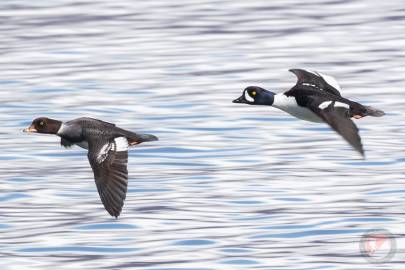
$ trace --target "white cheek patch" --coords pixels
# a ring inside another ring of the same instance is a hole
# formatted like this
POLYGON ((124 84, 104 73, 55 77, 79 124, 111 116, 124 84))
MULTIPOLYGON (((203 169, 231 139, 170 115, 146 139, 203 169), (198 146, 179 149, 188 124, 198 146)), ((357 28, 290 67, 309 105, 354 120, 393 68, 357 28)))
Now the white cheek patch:
POLYGON ((244 95, 246 100, 253 103, 254 101, 254 99, 249 95, 247 91, 245 91, 244 95))
POLYGON ((129 146, 128 144, 128 140, 124 137, 119 137, 114 139, 115 145, 115 151, 119 152, 122 151, 127 151, 129 146))
POLYGON ((328 107, 332 102, 333 101, 326 101, 322 103, 318 106, 318 108, 323 110, 324 109, 328 107))
POLYGON ((108 154, 112 147, 112 144, 110 143, 106 143, 108 144, 103 145, 98 154, 97 155, 96 159, 97 163, 101 163, 105 161, 105 160, 108 156, 108 154))
POLYGON ((339 102, 335 102, 334 107, 342 107, 348 109, 351 107, 347 104, 339 102))

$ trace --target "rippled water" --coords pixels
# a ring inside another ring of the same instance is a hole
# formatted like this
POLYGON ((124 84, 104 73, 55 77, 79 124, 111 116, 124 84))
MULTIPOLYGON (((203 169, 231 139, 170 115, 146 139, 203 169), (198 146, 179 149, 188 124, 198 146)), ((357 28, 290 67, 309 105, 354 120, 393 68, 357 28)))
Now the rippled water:
POLYGON ((401 1, 331 1, 325 0, 303 1, 168 1, 15 1, 0 3, 1 62, 0 83, 0 176, 0 265, 2 269, 216 269, 405 269, 404 221, 405 182, 404 175, 405 155, 404 142, 405 9, 401 1), (130 173, 129 191, 122 215, 117 221, 110 217, 101 205, 84 150, 77 148, 66 150, 60 147, 57 136, 29 135, 21 132, 37 115, 67 120, 82 116, 96 117, 135 131, 148 132, 159 136, 160 141, 141 145, 131 151, 128 169, 130 173), (310 68, 336 76, 347 97, 384 110, 388 114, 383 118, 368 118, 357 121, 368 157, 364 161, 340 138, 325 125, 299 121, 274 108, 245 106, 231 103, 247 85, 259 85, 277 92, 286 90, 294 84, 296 78, 286 70, 293 67, 310 68), (391 262, 373 266, 361 256, 358 245, 362 234, 370 228, 384 228, 396 235, 398 249, 391 262))

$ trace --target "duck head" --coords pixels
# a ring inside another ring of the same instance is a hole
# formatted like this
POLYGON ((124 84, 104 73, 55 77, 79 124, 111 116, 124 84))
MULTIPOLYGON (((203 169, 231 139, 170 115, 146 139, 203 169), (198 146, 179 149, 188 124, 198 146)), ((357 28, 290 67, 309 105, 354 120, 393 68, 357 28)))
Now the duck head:
POLYGON ((245 88, 241 96, 233 101, 233 103, 243 103, 251 105, 266 105, 270 106, 273 104, 274 100, 274 93, 257 86, 250 86, 246 88, 245 88))
POLYGON ((24 132, 35 133, 56 134, 60 128, 62 123, 61 121, 56 120, 44 117, 40 117, 33 120, 31 125, 27 128, 22 131, 24 132))

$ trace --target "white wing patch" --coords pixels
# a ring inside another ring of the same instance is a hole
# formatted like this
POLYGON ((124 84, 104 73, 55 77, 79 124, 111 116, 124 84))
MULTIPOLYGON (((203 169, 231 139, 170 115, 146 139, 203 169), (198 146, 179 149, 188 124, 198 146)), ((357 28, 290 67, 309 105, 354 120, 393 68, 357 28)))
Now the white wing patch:
MULTIPOLYGON (((348 104, 336 101, 335 103, 334 101, 334 107, 342 107, 348 109, 351 107, 348 104)), ((333 101, 325 101, 321 103, 318 107, 319 108, 323 110, 324 109, 328 107, 333 101)))
POLYGON ((97 155, 96 160, 97 163, 101 163, 105 161, 105 160, 108 156, 110 149, 111 151, 112 145, 111 143, 106 143, 106 144, 102 146, 102 147, 97 155))
POLYGON ((302 83, 302 85, 309 86, 320 89, 321 88, 317 86, 317 85, 309 83, 302 83))
POLYGON ((246 100, 250 102, 254 102, 254 100, 248 93, 248 91, 245 91, 244 95, 246 100))
POLYGON ((318 107, 318 108, 323 110, 324 109, 328 107, 332 102, 333 101, 325 101, 321 103, 318 107))
POLYGON ((351 108, 350 107, 348 104, 340 102, 335 102, 334 107, 342 107, 347 109, 351 108))
POLYGON ((128 144, 128 140, 124 137, 119 137, 114 139, 115 147, 115 151, 119 152, 122 151, 127 151, 129 146, 128 144))
POLYGON ((97 163, 101 163, 105 161, 109 154, 109 151, 112 150, 117 152, 126 151, 127 151, 129 146, 128 143, 127 139, 124 137, 116 137, 112 143, 107 143, 104 145, 102 147, 97 155, 96 159, 97 163))

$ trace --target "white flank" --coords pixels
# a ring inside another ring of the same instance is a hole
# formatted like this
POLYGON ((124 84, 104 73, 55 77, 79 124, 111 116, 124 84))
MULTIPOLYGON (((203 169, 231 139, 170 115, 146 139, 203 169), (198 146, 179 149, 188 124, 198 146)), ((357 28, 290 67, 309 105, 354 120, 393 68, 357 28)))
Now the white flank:
POLYGON ((245 91, 244 95, 246 100, 250 102, 254 102, 254 100, 248 93, 248 91, 245 91))
POLYGON ((286 96, 282 93, 274 95, 274 102, 272 106, 273 106, 290 114, 300 119, 312 122, 316 122, 320 123, 323 122, 317 115, 310 110, 308 108, 299 106, 296 101, 295 97, 288 97, 286 96))
POLYGON ((128 149, 128 140, 124 137, 119 137, 114 139, 115 145, 115 151, 119 152, 122 151, 127 151, 128 149))
POLYGON ((339 102, 335 102, 334 107, 342 107, 347 109, 351 108, 350 107, 348 104, 339 102))
POLYGON ((324 109, 328 107, 332 102, 333 101, 325 101, 319 105, 318 108, 323 110, 324 109))
POLYGON ((110 143, 106 143, 100 150, 98 154, 97 153, 97 157, 96 159, 97 163, 102 163, 108 156, 108 154, 112 146, 112 144, 110 143))

